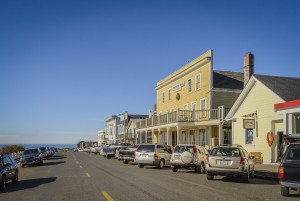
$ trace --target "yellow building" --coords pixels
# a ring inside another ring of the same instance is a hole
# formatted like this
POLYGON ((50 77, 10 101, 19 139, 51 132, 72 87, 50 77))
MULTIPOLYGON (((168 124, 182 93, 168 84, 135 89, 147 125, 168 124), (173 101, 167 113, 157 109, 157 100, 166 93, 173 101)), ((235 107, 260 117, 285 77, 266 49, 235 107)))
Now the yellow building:
MULTIPOLYGON (((275 110, 274 105, 287 101, 296 100, 300 98, 300 78, 293 78, 273 76, 253 75, 239 97, 226 117, 227 120, 232 122, 232 143, 241 145, 249 152, 258 152, 262 153, 263 159, 263 163, 272 163, 278 161, 279 153, 283 138, 283 134, 287 131, 286 120, 288 116, 275 110), (267 140, 267 135, 272 132, 274 135, 274 140, 270 147, 267 140)), ((297 116, 293 116, 294 120, 297 116)))
MULTIPOLYGON (((244 86, 244 74, 236 72, 218 71, 213 70, 213 51, 210 50, 157 83, 156 88, 156 108, 154 114, 149 118, 141 121, 137 123, 138 143, 156 143, 172 145, 183 143, 187 143, 205 145, 209 148, 223 143, 227 144, 231 143, 231 125, 224 123, 224 117, 240 94, 244 86)), ((251 73, 248 72, 246 80, 249 80, 251 73)))

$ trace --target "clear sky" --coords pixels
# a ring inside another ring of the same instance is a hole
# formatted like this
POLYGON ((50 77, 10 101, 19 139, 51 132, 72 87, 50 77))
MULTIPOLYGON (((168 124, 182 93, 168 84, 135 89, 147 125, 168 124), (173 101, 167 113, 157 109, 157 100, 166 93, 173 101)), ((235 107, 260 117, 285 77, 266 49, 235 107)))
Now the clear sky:
POLYGON ((148 114, 156 100, 155 87, 157 82, 208 50, 214 49, 214 70, 242 71, 243 55, 250 51, 255 54, 255 73, 260 74, 300 77, 300 66, 299 62, 300 52, 300 1, 295 0, 281 1, 253 0, 249 1, 213 0, 208 1, 196 0, 118 0, 34 0, 0 0, 0 144, 7 143, 76 143, 80 140, 97 140, 97 130, 103 130, 106 118, 127 111, 132 114, 148 114))

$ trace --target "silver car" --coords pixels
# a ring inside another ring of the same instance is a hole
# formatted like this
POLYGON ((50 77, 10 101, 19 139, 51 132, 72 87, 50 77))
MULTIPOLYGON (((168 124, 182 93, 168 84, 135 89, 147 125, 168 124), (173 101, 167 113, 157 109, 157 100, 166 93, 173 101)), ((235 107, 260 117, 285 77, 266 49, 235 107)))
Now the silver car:
POLYGON ((191 168, 195 169, 196 173, 205 173, 205 168, 206 156, 208 155, 208 151, 202 146, 195 145, 191 144, 180 144, 175 146, 175 148, 171 158, 171 167, 173 172, 177 172, 179 168, 191 168))
POLYGON ((242 177, 243 181, 248 182, 250 177, 254 178, 254 164, 252 160, 254 157, 249 155, 247 151, 240 145, 219 145, 212 149, 209 156, 207 156, 207 161, 205 166, 208 180, 213 180, 215 175, 230 176, 237 176, 242 177))
POLYGON ((139 168, 143 168, 146 165, 154 166, 158 166, 161 170, 162 168, 163 170, 164 166, 171 166, 170 162, 172 153, 172 149, 171 146, 154 144, 143 144, 138 147, 138 148, 135 153, 135 158, 139 168))

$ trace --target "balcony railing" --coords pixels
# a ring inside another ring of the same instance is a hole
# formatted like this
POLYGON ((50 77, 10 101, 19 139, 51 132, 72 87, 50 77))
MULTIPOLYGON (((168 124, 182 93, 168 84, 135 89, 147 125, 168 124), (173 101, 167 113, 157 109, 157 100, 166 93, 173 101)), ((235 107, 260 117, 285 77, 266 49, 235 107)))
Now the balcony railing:
POLYGON ((189 110, 178 110, 173 112, 169 112, 161 115, 155 115, 150 118, 144 119, 138 122, 137 123, 137 129, 145 128, 173 123, 178 122, 198 122, 212 120, 223 120, 223 117, 224 119, 227 112, 229 111, 222 106, 217 109, 207 110, 197 110, 193 111, 189 110))

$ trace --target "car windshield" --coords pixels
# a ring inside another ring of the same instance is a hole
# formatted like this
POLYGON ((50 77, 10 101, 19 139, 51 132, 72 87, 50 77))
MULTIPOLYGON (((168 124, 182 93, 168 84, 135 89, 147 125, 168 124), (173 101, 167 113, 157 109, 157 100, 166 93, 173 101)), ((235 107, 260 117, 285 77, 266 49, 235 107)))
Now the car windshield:
POLYGON ((300 160, 300 149, 298 148, 294 148, 290 149, 287 155, 286 161, 287 160, 300 160))
POLYGON ((212 150, 210 155, 215 156, 241 156, 240 150, 237 148, 216 148, 212 150))
POLYGON ((138 148, 140 146, 136 144, 136 145, 133 146, 133 148, 138 148))
POLYGON ((37 154, 38 152, 38 150, 36 149, 28 149, 30 150, 25 150, 23 154, 26 155, 33 154, 37 154))
POLYGON ((174 152, 175 153, 182 153, 186 151, 188 151, 192 153, 193 151, 194 146, 176 146, 174 152))
POLYGON ((41 149, 40 147, 41 151, 46 151, 46 147, 41 147, 41 149))
POLYGON ((137 150, 137 152, 154 152, 155 146, 156 145, 140 145, 137 150))

